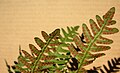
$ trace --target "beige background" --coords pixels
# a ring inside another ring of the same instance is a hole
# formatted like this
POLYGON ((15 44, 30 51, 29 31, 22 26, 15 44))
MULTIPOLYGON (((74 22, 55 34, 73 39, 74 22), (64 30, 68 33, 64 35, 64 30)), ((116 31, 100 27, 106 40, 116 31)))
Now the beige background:
MULTIPOLYGON (((114 19, 117 20, 117 24, 114 26, 120 29, 120 0, 0 0, 0 73, 7 73, 7 69, 4 60, 5 58, 9 63, 12 66, 14 59, 15 61, 18 55, 18 48, 20 44, 22 47, 22 49, 29 50, 28 45, 30 43, 35 44, 33 45, 37 46, 34 41, 34 37, 37 36, 41 37, 40 31, 44 30, 45 31, 49 33, 55 29, 56 28, 66 28, 66 26, 74 26, 79 25, 81 29, 81 24, 83 23, 87 23, 89 27, 89 25, 88 22, 90 18, 95 19, 95 15, 97 14, 101 16, 107 12, 110 8, 114 6, 116 9, 116 13, 114 19)), ((100 66, 104 64, 107 64, 107 60, 108 60, 115 57, 120 57, 119 53, 120 49, 119 47, 120 43, 120 33, 116 33, 118 34, 110 35, 110 36, 114 41, 115 42, 111 45, 112 49, 108 51, 104 52, 106 53, 106 56, 103 57, 96 60, 97 61, 93 63, 95 64, 90 65, 86 68, 90 69, 93 65, 98 66, 100 66)), ((81 30, 78 31, 81 33, 81 30)))

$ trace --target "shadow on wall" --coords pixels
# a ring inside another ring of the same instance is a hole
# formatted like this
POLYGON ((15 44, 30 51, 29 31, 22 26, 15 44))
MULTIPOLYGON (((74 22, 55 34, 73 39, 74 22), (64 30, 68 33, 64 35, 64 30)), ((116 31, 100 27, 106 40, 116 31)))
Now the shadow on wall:
POLYGON ((99 70, 100 72, 101 73, 116 73, 120 72, 120 56, 119 58, 113 57, 115 58, 110 60, 112 61, 108 60, 107 63, 108 63, 108 67, 105 65, 103 65, 103 67, 104 69, 101 68, 101 66, 97 67, 94 66, 93 69, 88 70, 88 73, 98 73, 99 70))

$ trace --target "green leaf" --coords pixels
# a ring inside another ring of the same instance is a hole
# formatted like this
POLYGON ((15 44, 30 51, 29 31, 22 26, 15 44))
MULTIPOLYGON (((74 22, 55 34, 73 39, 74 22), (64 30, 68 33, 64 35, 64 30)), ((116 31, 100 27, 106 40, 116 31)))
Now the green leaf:
POLYGON ((103 30, 102 34, 113 34, 118 32, 120 31, 116 28, 111 28, 107 27, 103 30))
POLYGON ((32 69, 31 68, 32 65, 26 61, 27 60, 23 57, 21 57, 18 59, 23 65, 24 63, 24 67, 25 65, 28 69, 32 69))
POLYGON ((85 37, 86 42, 88 43, 92 41, 93 40, 93 36, 91 35, 90 31, 86 25, 87 24, 83 24, 82 26, 83 30, 83 33, 85 37))
POLYGON ((68 62, 65 60, 59 60, 53 59, 55 60, 50 60, 47 62, 53 62, 59 64, 64 64, 68 62))
POLYGON ((42 49, 43 48, 45 44, 40 38, 36 37, 35 38, 34 37, 35 41, 40 48, 42 49))
POLYGON ((113 18, 115 11, 115 7, 112 7, 103 17, 104 21, 106 19, 111 20, 113 18))
POLYGON ((49 35, 44 31, 41 32, 43 37, 47 42, 49 38, 49 35))
POLYGON ((35 61, 34 57, 33 57, 28 53, 24 50, 21 51, 24 53, 25 57, 26 57, 32 62, 34 62, 35 61))
POLYGON ((95 52, 105 51, 110 49, 110 47, 108 46, 97 46, 95 43, 93 46, 92 44, 90 51, 95 52))
POLYGON ((112 44, 113 42, 113 40, 106 38, 105 38, 101 36, 97 38, 96 43, 101 44, 112 44))
POLYGON ((74 28, 77 32, 79 28, 79 26, 76 26, 74 28))
POLYGON ((36 55, 37 57, 39 54, 39 52, 42 52, 38 50, 34 45, 30 44, 29 43, 29 47, 31 51, 31 53, 36 55))
POLYGON ((67 37, 68 36, 66 31, 62 28, 62 30, 64 37, 67 37))
POLYGON ((100 30, 100 29, 96 23, 95 24, 94 20, 90 19, 89 21, 91 28, 92 31, 95 36, 100 30))

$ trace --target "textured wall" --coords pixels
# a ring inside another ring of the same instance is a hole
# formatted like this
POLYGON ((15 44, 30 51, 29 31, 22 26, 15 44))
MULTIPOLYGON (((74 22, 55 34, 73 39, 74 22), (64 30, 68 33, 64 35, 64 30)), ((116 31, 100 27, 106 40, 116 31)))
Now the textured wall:
MULTIPOLYGON (((97 14, 101 16, 107 12, 112 6, 116 7, 116 13, 114 19, 117 20, 117 24, 114 26, 117 27, 120 29, 120 5, 120 0, 0 0, 0 73, 7 73, 7 71, 4 60, 5 58, 12 66, 14 59, 15 61, 18 55, 18 46, 21 45, 23 50, 24 49, 29 50, 28 45, 30 43, 34 44, 37 46, 34 41, 34 37, 37 36, 41 37, 40 31, 44 30, 44 31, 48 32, 48 33, 52 31, 56 28, 66 28, 66 26, 72 26, 79 25, 81 29, 81 23, 87 23, 89 27, 89 25, 88 22, 90 18, 95 19, 95 15, 97 14)), ((107 64, 107 60, 108 60, 114 57, 119 57, 120 55, 119 56, 120 47, 119 49, 120 42, 119 37, 120 39, 120 33, 116 33, 118 34, 111 35, 110 38, 112 38, 114 41, 115 42, 111 45, 112 49, 108 51, 104 52, 106 53, 106 56, 103 57, 96 60, 97 61, 93 64, 87 67, 88 68, 92 67, 94 65, 99 66, 105 64, 107 64)), ((80 34, 81 32, 81 30, 80 29, 80 34)))

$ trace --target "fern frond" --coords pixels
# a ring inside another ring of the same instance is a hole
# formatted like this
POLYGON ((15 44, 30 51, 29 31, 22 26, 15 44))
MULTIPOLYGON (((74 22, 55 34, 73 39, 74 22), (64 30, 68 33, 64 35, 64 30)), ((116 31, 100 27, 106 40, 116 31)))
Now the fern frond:
POLYGON ((84 24, 82 25, 83 33, 85 37, 84 37, 86 42, 85 44, 80 41, 79 40, 78 36, 75 36, 74 39, 75 43, 80 49, 84 55, 83 55, 79 61, 80 62, 78 66, 78 71, 75 71, 78 73, 83 66, 86 61, 84 60, 88 60, 90 58, 96 58, 106 54, 102 53, 94 54, 89 53, 92 51, 93 52, 97 52, 107 50, 111 48, 109 46, 105 46, 97 45, 98 44, 107 44, 105 45, 110 44, 111 44, 114 42, 110 39, 106 38, 101 35, 104 34, 113 34, 118 32, 119 30, 116 28, 111 28, 107 26, 110 25, 117 23, 113 20, 112 19, 113 17, 115 12, 115 8, 114 7, 110 9, 103 17, 103 19, 99 18, 101 17, 97 15, 96 17, 97 23, 95 23, 95 21, 91 19, 89 21, 91 27, 92 33, 90 31, 86 25, 87 24, 84 24))
MULTIPOLYGON (((79 26, 75 26, 75 27, 67 27, 67 31, 64 30, 63 28, 61 29, 62 30, 63 36, 58 37, 60 38, 60 41, 59 42, 62 43, 56 47, 58 53, 57 54, 61 52, 61 53, 65 53, 60 56, 63 56, 63 60, 65 60, 66 62, 65 61, 63 65, 59 65, 60 66, 66 65, 66 66, 63 67, 67 67, 67 63, 69 62, 69 59, 71 59, 71 54, 68 55, 65 55, 69 53, 73 53, 73 50, 70 51, 70 48, 68 48, 69 45, 70 45, 71 43, 73 43, 73 38, 74 36, 78 35, 78 32, 77 33, 79 26), (66 49, 67 47, 68 49, 66 49)), ((58 58, 60 57, 59 55, 58 58)), ((75 50, 74 51, 75 51, 75 50)), ((61 57, 62 58, 62 57, 61 57)), ((60 60, 59 61, 60 61, 60 60)))
MULTIPOLYGON (((47 42, 46 41, 47 44, 43 46, 39 46, 42 48, 42 51, 38 56, 35 62, 34 61, 34 66, 32 68, 31 73, 34 73, 35 67, 36 69, 38 62, 39 64, 39 61, 42 56, 42 55, 47 47, 51 41, 55 36, 59 35, 60 31, 61 30, 57 29, 55 31, 50 34, 51 35, 47 42)), ((41 45, 41 41, 37 41, 39 40, 37 38, 36 43, 39 45, 41 45)), ((43 42, 42 43, 43 45, 43 42)))
POLYGON ((30 73, 39 72, 40 70, 40 72, 45 69, 50 67, 53 62, 45 62, 46 60, 50 60, 55 58, 55 56, 48 56, 44 55, 45 50, 47 53, 50 49, 48 49, 50 47, 48 47, 53 40, 54 38, 55 40, 55 37, 59 36, 60 32, 60 31, 61 30, 57 29, 51 33, 48 38, 45 38, 46 37, 45 35, 49 36, 47 35, 48 34, 43 31, 42 30, 42 34, 43 36, 44 34, 44 39, 47 41, 45 42, 40 39, 41 38, 35 37, 35 41, 37 44, 41 49, 38 50, 34 45, 30 44, 29 45, 31 52, 31 54, 30 54, 26 51, 24 50, 23 49, 21 54, 21 48, 20 51, 20 56, 18 58, 18 64, 16 64, 16 69, 17 69, 22 72, 25 73, 30 73), (39 61, 41 60, 44 60, 44 62, 39 61), (48 50, 46 51, 47 48, 48 50), (25 55, 22 55, 23 54, 25 55))

